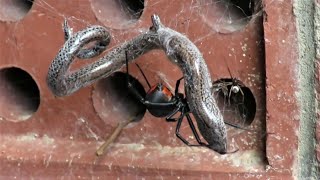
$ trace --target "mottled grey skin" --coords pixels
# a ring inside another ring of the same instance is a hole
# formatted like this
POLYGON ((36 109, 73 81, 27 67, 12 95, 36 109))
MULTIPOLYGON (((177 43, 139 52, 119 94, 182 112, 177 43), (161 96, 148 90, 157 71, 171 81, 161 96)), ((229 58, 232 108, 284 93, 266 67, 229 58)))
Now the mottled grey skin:
POLYGON ((93 54, 97 55, 101 53, 103 48, 109 43, 110 36, 106 29, 100 26, 90 27, 79 32, 72 37, 70 33, 66 33, 69 38, 61 49, 49 68, 47 82, 49 87, 55 95, 60 96, 68 95, 83 87, 93 83, 94 81, 110 75, 125 65, 125 51, 128 51, 128 60, 131 61, 151 50, 156 49, 163 49, 171 61, 179 66, 183 73, 184 77, 184 85, 189 107, 197 122, 200 132, 209 145, 208 147, 222 154, 226 153, 227 149, 226 130, 222 115, 219 110, 211 91, 212 87, 212 82, 208 68, 199 50, 188 38, 173 30, 162 25, 158 16, 154 15, 152 17, 153 25, 149 31, 125 43, 119 47, 114 49, 102 58, 95 62, 74 72, 69 72, 68 69, 75 56, 82 58, 85 57, 93 57, 93 54), (86 53, 90 53, 89 50, 81 50, 83 46, 94 40, 98 40, 102 42, 103 46, 94 53, 86 56, 86 53))

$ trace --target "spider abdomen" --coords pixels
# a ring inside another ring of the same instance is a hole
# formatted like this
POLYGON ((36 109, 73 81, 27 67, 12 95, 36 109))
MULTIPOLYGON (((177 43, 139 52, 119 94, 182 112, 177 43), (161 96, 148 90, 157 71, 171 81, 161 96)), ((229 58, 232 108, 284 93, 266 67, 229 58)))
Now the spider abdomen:
MULTIPOLYGON (((173 99, 173 95, 167 87, 162 85, 163 84, 157 84, 148 91, 146 95, 145 100, 151 103, 168 103, 172 101, 173 99)), ((158 117, 166 117, 171 114, 176 107, 176 105, 162 105, 152 105, 148 107, 148 104, 147 107, 148 110, 153 116, 158 117)))

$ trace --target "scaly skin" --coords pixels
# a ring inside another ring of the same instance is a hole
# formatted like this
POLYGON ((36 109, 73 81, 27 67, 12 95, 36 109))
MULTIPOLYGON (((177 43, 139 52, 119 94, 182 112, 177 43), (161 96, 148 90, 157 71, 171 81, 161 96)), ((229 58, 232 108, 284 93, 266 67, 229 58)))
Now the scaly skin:
POLYGON ((110 35, 104 27, 98 26, 89 27, 79 32, 72 36, 69 30, 65 30, 67 40, 50 66, 47 78, 47 84, 54 94, 58 96, 65 96, 70 94, 85 86, 89 85, 97 80, 108 76, 120 69, 124 66, 126 61, 125 52, 127 52, 128 60, 131 61, 153 49, 163 49, 171 61, 179 67, 183 73, 184 77, 184 85, 189 107, 197 122, 199 130, 209 145, 208 147, 222 154, 227 153, 226 128, 221 114, 211 92, 212 86, 212 82, 208 68, 199 50, 188 38, 173 30, 162 25, 158 16, 154 15, 152 17, 153 25, 149 31, 136 37, 120 46, 112 50, 106 55, 97 61, 74 72, 69 72, 68 69, 75 56, 83 59, 99 55, 110 42, 110 35), (97 49, 82 49, 83 46, 95 40, 104 45, 97 49))

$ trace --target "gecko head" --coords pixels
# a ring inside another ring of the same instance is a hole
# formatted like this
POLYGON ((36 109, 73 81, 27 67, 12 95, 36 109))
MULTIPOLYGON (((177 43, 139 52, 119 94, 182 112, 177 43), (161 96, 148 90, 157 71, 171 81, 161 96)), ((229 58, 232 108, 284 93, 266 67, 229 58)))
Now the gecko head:
POLYGON ((217 152, 222 155, 227 153, 227 144, 224 142, 217 142, 211 145, 211 144, 208 145, 208 149, 209 148, 217 152))

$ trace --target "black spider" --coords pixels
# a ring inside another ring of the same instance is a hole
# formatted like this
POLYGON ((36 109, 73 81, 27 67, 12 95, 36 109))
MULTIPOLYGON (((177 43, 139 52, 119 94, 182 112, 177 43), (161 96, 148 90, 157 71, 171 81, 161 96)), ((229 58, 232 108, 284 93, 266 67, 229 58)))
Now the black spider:
POLYGON ((147 109, 153 116, 165 118, 169 122, 173 122, 177 121, 176 132, 176 136, 184 143, 189 146, 203 146, 208 147, 208 144, 202 142, 195 127, 191 118, 189 114, 190 110, 188 106, 186 98, 183 94, 178 91, 180 83, 183 77, 177 80, 174 94, 164 85, 162 83, 158 83, 153 86, 151 86, 142 70, 138 64, 136 64, 141 73, 146 81, 150 89, 144 98, 134 87, 131 83, 129 79, 128 60, 126 51, 126 65, 127 81, 129 90, 141 103, 145 105, 147 109), (185 138, 181 136, 180 132, 180 128, 184 117, 186 117, 190 127, 198 143, 199 144, 192 144, 188 142, 185 138), (172 118, 179 112, 181 113, 178 118, 172 118))

